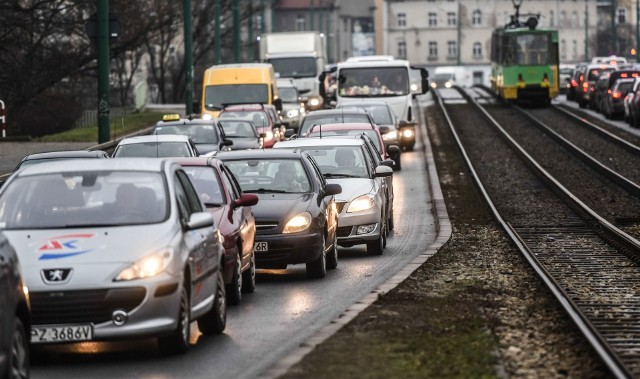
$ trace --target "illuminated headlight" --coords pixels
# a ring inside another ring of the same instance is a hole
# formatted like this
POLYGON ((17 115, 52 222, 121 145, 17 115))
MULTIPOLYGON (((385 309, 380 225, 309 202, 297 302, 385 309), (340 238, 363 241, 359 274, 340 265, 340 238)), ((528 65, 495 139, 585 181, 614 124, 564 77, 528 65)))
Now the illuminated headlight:
POLYGON ((396 140, 398 136, 397 131, 394 130, 382 135, 383 140, 396 140))
POLYGON ((299 115, 299 111, 296 109, 292 109, 287 112, 287 118, 293 118, 298 116, 299 115))
POLYGON ((202 114, 202 119, 205 120, 211 120, 214 118, 209 114, 204 114, 203 116, 202 114))
POLYGON ((310 98, 308 101, 308 105, 312 107, 315 107, 320 105, 320 100, 317 98, 310 98))
POLYGON ((266 133, 265 140, 270 140, 274 138, 274 133, 271 131, 267 131, 266 133))
POLYGON ((117 281, 125 281, 148 278, 155 276, 165 271, 171 261, 173 254, 173 250, 169 248, 163 251, 154 253, 139 260, 120 272, 114 280, 117 281))
POLYGON ((311 216, 308 212, 304 212, 295 216, 289 220, 286 224, 284 228, 283 233, 293 233, 303 231, 307 229, 310 225, 312 220, 311 216))
POLYGON ((372 233, 375 229, 377 225, 377 224, 373 223, 375 224, 369 224, 358 226, 356 232, 357 235, 363 234, 367 234, 372 233))
POLYGON ((452 86, 451 82, 446 82, 445 85, 446 88, 451 88, 452 86))
POLYGON ((431 84, 430 84, 432 88, 435 88, 433 89, 437 88, 437 84, 435 82, 431 82, 431 84))
POLYGON ((405 129, 402 133, 403 137, 408 138, 412 137, 414 134, 413 130, 409 129, 405 129))
POLYGON ((373 207, 374 205, 373 195, 367 194, 369 195, 363 195, 358 197, 352 201, 347 209, 347 213, 351 213, 363 211, 367 210, 373 207))
POLYGON ((411 91, 416 91, 418 90, 418 86, 415 84, 411 84, 410 87, 411 91))

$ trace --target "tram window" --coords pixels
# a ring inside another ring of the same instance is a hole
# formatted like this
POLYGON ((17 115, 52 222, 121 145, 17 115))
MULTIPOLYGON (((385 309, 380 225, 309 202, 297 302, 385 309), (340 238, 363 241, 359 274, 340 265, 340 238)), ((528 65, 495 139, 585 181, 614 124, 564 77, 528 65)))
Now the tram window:
POLYGON ((548 35, 540 34, 528 34, 526 35, 520 35, 516 36, 516 55, 517 63, 523 65, 540 65, 549 63, 549 44, 548 35))

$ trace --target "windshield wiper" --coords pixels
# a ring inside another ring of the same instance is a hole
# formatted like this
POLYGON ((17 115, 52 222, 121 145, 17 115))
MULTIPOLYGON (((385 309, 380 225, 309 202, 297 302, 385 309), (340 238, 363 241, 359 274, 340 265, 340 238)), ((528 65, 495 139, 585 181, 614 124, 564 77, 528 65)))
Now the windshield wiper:
POLYGON ((326 178, 360 178, 360 176, 347 174, 328 173, 326 173, 322 175, 326 178))
POLYGON ((247 193, 268 193, 266 192, 275 193, 288 193, 288 191, 271 189, 259 188, 260 189, 252 190, 245 190, 242 192, 247 193))

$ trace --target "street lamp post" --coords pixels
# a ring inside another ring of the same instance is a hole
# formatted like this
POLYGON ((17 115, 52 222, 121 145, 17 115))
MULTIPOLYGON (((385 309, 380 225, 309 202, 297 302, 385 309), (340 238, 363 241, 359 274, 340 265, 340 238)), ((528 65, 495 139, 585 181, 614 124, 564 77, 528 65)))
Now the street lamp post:
POLYGON ((109 141, 110 137, 110 114, 109 91, 109 4, 108 0, 97 0, 97 14, 96 19, 98 67, 98 143, 104 143, 109 141))
POLYGON ((193 48, 192 15, 191 0, 184 0, 183 6, 184 18, 184 59, 186 74, 185 103, 186 115, 191 115, 193 112, 193 101, 194 97, 193 90, 194 77, 193 56, 193 48))

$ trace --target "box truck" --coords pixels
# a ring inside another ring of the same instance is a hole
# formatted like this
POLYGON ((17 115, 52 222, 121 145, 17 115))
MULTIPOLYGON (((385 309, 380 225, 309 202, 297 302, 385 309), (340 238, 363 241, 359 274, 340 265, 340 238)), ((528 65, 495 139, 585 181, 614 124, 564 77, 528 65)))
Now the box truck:
POLYGON ((319 84, 317 78, 324 69, 326 62, 326 42, 323 34, 318 32, 279 32, 277 33, 267 33, 260 36, 260 55, 263 62, 272 64, 278 78, 289 78, 293 80, 303 101, 305 102, 307 109, 317 109, 322 107, 322 99, 319 95, 319 84))

